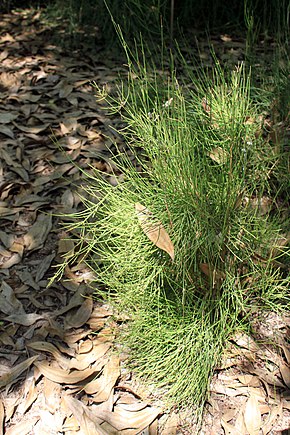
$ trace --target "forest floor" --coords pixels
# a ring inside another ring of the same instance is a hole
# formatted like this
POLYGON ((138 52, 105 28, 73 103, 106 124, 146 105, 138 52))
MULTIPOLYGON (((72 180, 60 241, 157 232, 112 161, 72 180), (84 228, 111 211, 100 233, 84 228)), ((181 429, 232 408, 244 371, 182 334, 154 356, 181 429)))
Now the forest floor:
MULTIPOLYGON (((91 272, 81 263, 75 268, 66 268, 61 280, 48 285, 63 255, 74 249, 73 243, 61 226, 61 216, 79 211, 80 201, 77 193, 82 183, 82 171, 94 167, 107 171, 109 180, 114 181, 107 159, 107 148, 123 140, 112 128, 119 120, 106 117, 96 100, 91 82, 111 87, 119 74, 126 74, 126 69, 120 60, 104 56, 101 52, 78 50, 71 52, 51 42, 51 34, 63 30, 60 22, 52 29, 42 19, 41 12, 24 10, 2 15, 0 41, 0 136, 1 140, 0 153, 0 384, 0 432, 8 435, 99 434, 208 434, 277 434, 290 427, 290 318, 281 318, 272 312, 263 319, 257 317, 256 332, 261 339, 259 345, 246 336, 234 337, 222 363, 213 376, 201 430, 196 429, 193 410, 168 411, 161 398, 139 382, 125 367, 126 353, 114 352, 119 321, 108 305, 90 298, 94 290, 88 285, 91 272), (270 345, 274 338, 278 346, 270 345)), ((214 40, 223 53, 239 56, 245 43, 222 35, 214 40)), ((200 55, 210 57, 210 48, 200 55)))

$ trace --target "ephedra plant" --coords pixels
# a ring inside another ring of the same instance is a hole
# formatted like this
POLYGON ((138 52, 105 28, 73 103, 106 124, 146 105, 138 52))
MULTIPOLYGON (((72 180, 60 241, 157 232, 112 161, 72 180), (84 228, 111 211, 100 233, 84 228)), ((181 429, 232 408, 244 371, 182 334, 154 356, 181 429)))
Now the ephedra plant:
POLYGON ((226 76, 217 65, 210 79, 207 75, 189 79, 187 85, 179 83, 174 74, 162 75, 148 72, 144 62, 129 63, 129 79, 125 86, 120 86, 118 96, 113 99, 97 88, 98 95, 104 99, 108 109, 120 111, 125 126, 122 132, 126 146, 109 158, 119 182, 112 185, 106 181, 106 175, 96 171, 88 175, 83 187, 83 211, 72 217, 73 223, 67 227, 76 235, 79 256, 96 274, 96 297, 106 298, 121 313, 125 313, 127 319, 118 338, 128 350, 129 362, 136 373, 162 393, 168 402, 181 406, 190 404, 202 409, 213 370, 219 362, 227 341, 238 329, 249 328, 252 315, 263 310, 283 311, 289 306, 287 269, 289 260, 282 214, 274 204, 280 191, 271 192, 271 170, 280 159, 277 148, 264 138, 259 115, 251 98, 250 78, 241 65, 226 76))

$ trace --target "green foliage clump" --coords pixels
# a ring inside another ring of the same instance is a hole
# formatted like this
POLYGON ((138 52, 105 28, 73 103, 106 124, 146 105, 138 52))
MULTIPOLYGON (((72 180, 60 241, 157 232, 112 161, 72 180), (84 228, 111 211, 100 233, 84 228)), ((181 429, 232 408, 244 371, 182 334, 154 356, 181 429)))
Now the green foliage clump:
POLYGON ((286 237, 279 211, 273 206, 265 206, 265 199, 271 190, 268 167, 275 167, 280 157, 276 152, 266 156, 263 147, 268 147, 259 131, 261 122, 250 96, 250 78, 243 67, 238 67, 227 77, 217 65, 212 79, 205 77, 191 78, 189 87, 181 86, 174 74, 148 73, 144 62, 137 60, 138 70, 131 63, 127 90, 121 87, 117 100, 113 101, 98 90, 113 110, 115 103, 121 111, 126 126, 122 132, 128 149, 111 156, 111 165, 122 173, 119 183, 113 186, 107 182, 102 173, 90 174, 84 188, 84 209, 71 227, 77 232, 80 254, 96 274, 97 294, 107 299, 130 318, 123 334, 124 343, 129 347, 131 364, 138 373, 157 387, 163 388, 169 401, 179 405, 192 404, 202 408, 214 368, 220 359, 227 340, 240 328, 249 328, 251 315, 261 310, 284 311, 289 305, 289 277, 286 272, 289 265, 289 251, 281 240, 286 237), (151 241, 143 230, 135 208, 136 203, 142 203, 157 221, 162 223, 174 246, 174 260, 151 241))

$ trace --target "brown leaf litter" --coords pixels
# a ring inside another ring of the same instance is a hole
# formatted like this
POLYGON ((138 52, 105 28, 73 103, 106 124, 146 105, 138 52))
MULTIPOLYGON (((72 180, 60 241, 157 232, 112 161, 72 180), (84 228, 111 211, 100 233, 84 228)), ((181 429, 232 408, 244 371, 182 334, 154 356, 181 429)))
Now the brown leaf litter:
MULTIPOLYGON (((50 42, 51 31, 41 19, 41 14, 28 9, 1 16, 0 55, 0 99, 2 103, 0 114, 0 272, 1 276, 0 299, 0 433, 12 435, 39 434, 149 434, 193 434, 198 432, 192 422, 191 410, 181 413, 166 411, 160 399, 149 394, 124 367, 113 347, 117 325, 114 321, 111 308, 90 298, 93 290, 87 285, 92 273, 81 263, 65 270, 64 279, 48 287, 48 283, 63 255, 74 252, 75 246, 69 235, 59 229, 59 213, 72 213, 80 209, 80 200, 77 194, 83 171, 95 167, 107 172, 109 180, 113 169, 107 161, 108 148, 117 142, 121 146, 121 139, 109 126, 118 126, 119 119, 107 119, 95 99, 91 82, 109 86, 123 67, 116 62, 88 52, 68 53, 50 42)), ((289 425, 290 415, 290 351, 285 335, 289 328, 289 321, 275 316, 266 320, 256 328, 263 338, 272 330, 278 337, 278 346, 256 346, 247 336, 233 337, 232 344, 214 377, 201 431, 205 434, 273 434, 289 425)), ((141 226, 152 242, 174 258, 174 247, 161 222, 156 222, 152 233, 151 213, 139 204, 137 210, 141 226)), ((219 164, 223 164, 226 156, 215 148, 209 157, 219 164)), ((232 45, 236 51, 242 50, 241 42, 224 38, 222 44, 232 45)), ((200 53, 211 53, 206 46, 200 53)))

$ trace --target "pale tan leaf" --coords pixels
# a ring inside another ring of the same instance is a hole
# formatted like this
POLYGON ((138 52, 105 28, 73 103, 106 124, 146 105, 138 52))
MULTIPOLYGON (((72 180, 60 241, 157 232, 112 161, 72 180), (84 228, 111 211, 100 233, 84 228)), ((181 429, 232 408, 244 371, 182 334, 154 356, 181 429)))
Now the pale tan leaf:
POLYGON ((64 384, 75 384, 80 382, 84 380, 95 373, 96 369, 95 367, 91 368, 81 371, 75 371, 69 372, 60 368, 54 367, 49 365, 48 361, 43 361, 39 362, 35 362, 34 364, 39 370, 41 374, 49 379, 54 382, 64 384))
MULTIPOLYGON (((7 269, 21 262, 22 256, 17 253, 13 253, 8 251, 9 252, 9 256, 3 256, 4 258, 2 259, 1 257, 0 262, 0 268, 3 269, 7 269)), ((0 253, 3 254, 3 252, 0 253)))
POLYGON ((245 423, 247 430, 249 433, 249 435, 258 435, 262 424, 261 413, 260 413, 258 401, 255 395, 253 395, 255 394, 251 395, 247 401, 245 409, 244 418, 245 423))
POLYGON ((25 390, 24 398, 22 398, 21 402, 17 409, 17 413, 21 414, 19 415, 24 415, 27 410, 37 398, 39 393, 36 388, 35 385, 35 380, 33 376, 32 378, 28 379, 26 379, 25 386, 25 390), (28 386, 27 388, 27 384, 28 382, 28 386))
POLYGON ((35 222, 30 229, 24 236, 24 244, 27 250, 33 250, 42 247, 52 227, 52 216, 50 215, 40 214, 35 222))
POLYGON ((90 339, 88 339, 83 341, 79 344, 78 353, 81 354, 87 353, 89 352, 93 349, 94 345, 94 342, 90 339))
MULTIPOLYGON (((238 409, 229 408, 228 411, 225 412, 225 414, 223 414, 222 419, 226 422, 228 422, 232 420, 236 415, 238 411, 238 409)), ((219 411, 219 408, 216 410, 219 411)))
POLYGON ((290 410, 290 401, 289 400, 283 399, 283 408, 290 410))
POLYGON ((40 416, 34 416, 36 417, 32 417, 25 421, 23 421, 17 424, 10 427, 5 431, 5 435, 27 435, 31 434, 35 425, 40 418, 40 416))
POLYGON ((135 429, 141 432, 144 429, 150 425, 156 418, 160 413, 162 409, 152 407, 148 407, 140 411, 136 412, 132 412, 124 410, 120 407, 116 406, 113 412, 108 412, 100 410, 98 417, 102 419, 119 431, 127 429, 135 429))
POLYGON ((237 388, 229 388, 222 384, 217 384, 213 386, 210 391, 217 393, 226 395, 230 397, 235 397, 241 394, 240 388, 236 389, 237 388))
POLYGON ((72 413, 79 424, 81 429, 85 435, 109 435, 101 427, 93 417, 92 413, 87 409, 82 402, 67 395, 65 395, 64 400, 67 406, 72 413))
POLYGON ((111 391, 114 387, 116 382, 120 375, 120 361, 118 356, 112 355, 108 363, 105 367, 103 373, 99 378, 94 381, 92 381, 86 385, 84 389, 87 394, 92 394, 97 393, 93 398, 94 402, 102 402, 108 400, 111 393, 111 391))
POLYGON ((290 370, 289 366, 285 363, 281 363, 279 366, 280 372, 282 376, 282 378, 287 387, 290 388, 290 370))
POLYGON ((161 222, 153 218, 152 214, 146 207, 139 203, 135 203, 135 208, 141 227, 149 239, 159 248, 168 253, 174 262, 174 247, 172 242, 168 234, 164 228, 161 222))
POLYGON ((27 369, 28 369, 33 362, 39 357, 37 356, 33 356, 15 366, 11 368, 9 372, 4 374, 0 377, 0 387, 3 387, 8 385, 15 381, 18 377, 20 375, 27 369))
POLYGON ((222 418, 221 420, 221 424, 225 432, 225 435, 243 435, 241 432, 232 425, 230 424, 222 418))
POLYGON ((267 435, 270 434, 273 427, 279 416, 281 416, 283 411, 283 405, 281 401, 280 404, 271 408, 270 414, 268 418, 265 422, 265 423, 262 427, 262 429, 263 435, 267 435))
POLYGON ((173 412, 172 412, 166 421, 163 432, 168 435, 176 435, 179 424, 179 418, 177 413, 173 412))
POLYGON ((46 378, 44 378, 43 385, 44 383, 43 392, 45 400, 45 404, 48 410, 49 411, 53 414, 59 409, 61 401, 61 385, 50 380, 46 378))
POLYGON ((14 414, 15 410, 20 402, 21 402, 21 398, 18 396, 16 397, 6 397, 5 400, 3 398, 5 410, 5 421, 6 423, 11 419, 14 414))
POLYGON ((91 315, 93 307, 93 302, 92 298, 86 298, 85 300, 80 307, 73 315, 68 317, 66 320, 66 324, 69 328, 70 327, 78 328, 85 324, 89 319, 91 315))
POLYGON ((244 418, 244 414, 246 403, 243 403, 239 410, 238 414, 236 418, 235 424, 235 428, 242 434, 246 434, 246 428, 244 418))
POLYGON ((243 333, 240 333, 238 334, 231 339, 239 346, 249 350, 253 352, 257 352, 259 349, 258 345, 255 342, 252 337, 249 336, 243 333))
POLYGON ((109 342, 105 343, 101 343, 93 347, 91 351, 87 353, 82 353, 77 355, 76 358, 71 359, 70 362, 69 368, 72 369, 74 368, 79 370, 83 370, 93 363, 98 362, 97 371, 101 370, 105 363, 105 359, 102 359, 104 355, 108 352, 112 345, 112 343, 109 342))
POLYGON ((228 154, 224 149, 220 147, 215 147, 217 148, 213 148, 208 154, 208 155, 212 160, 221 165, 226 163, 228 159, 228 154))
POLYGON ((5 412, 4 407, 2 400, 0 402, 0 435, 3 435, 4 423, 5 412))
POLYGON ((250 371, 255 374, 261 379, 268 383, 277 387, 285 388, 285 385, 272 373, 263 369, 256 367, 252 367, 254 368, 250 368, 249 372, 250 371))
POLYGON ((257 387, 261 385, 261 383, 258 377, 253 375, 240 375, 239 374, 238 379, 242 384, 253 387, 257 387))

